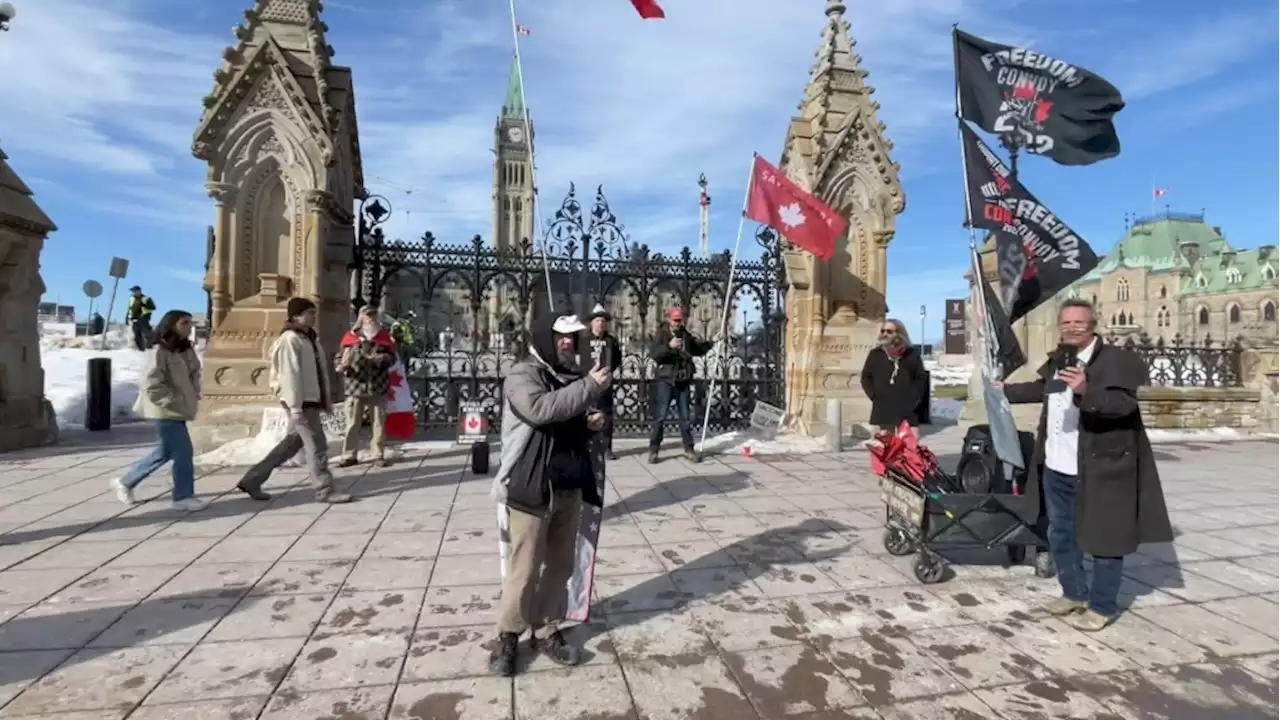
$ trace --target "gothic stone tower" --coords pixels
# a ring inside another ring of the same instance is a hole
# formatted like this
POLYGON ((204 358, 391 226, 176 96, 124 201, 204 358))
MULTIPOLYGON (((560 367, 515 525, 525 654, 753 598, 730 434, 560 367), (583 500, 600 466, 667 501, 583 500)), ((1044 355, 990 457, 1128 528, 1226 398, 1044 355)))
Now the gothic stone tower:
POLYGON ((524 239, 534 241, 534 195, 531 145, 533 141, 533 129, 528 119, 528 110, 524 104, 517 61, 513 57, 505 100, 495 127, 494 154, 492 243, 496 249, 517 249, 524 239))
POLYGON ((859 375, 868 354, 875 346, 877 325, 886 315, 886 248, 894 233, 896 216, 905 209, 905 198, 898 176, 898 165, 889 158, 892 143, 884 136, 885 125, 876 117, 879 104, 869 98, 875 90, 866 82, 867 72, 860 67, 841 0, 828 0, 825 11, 827 18, 817 56, 798 114, 790 120, 780 166, 796 184, 823 199, 849 221, 848 234, 837 242, 835 255, 826 263, 793 249, 784 252, 790 286, 787 297, 787 404, 802 431, 821 433, 825 424, 825 398, 841 398, 845 426, 867 419, 870 404, 860 388, 859 375))
POLYGON ((208 165, 207 188, 215 203, 214 252, 205 284, 212 297, 211 333, 204 359, 203 404, 192 434, 198 447, 207 447, 258 432, 264 409, 277 406, 268 383, 266 352, 285 322, 285 303, 290 296, 309 297, 320 309, 319 339, 332 350, 350 320, 348 270, 353 248, 353 202, 364 195, 351 70, 332 65, 319 0, 257 0, 235 31, 239 44, 223 50, 223 64, 214 74, 214 89, 204 99, 204 112, 194 137, 193 154, 208 165))

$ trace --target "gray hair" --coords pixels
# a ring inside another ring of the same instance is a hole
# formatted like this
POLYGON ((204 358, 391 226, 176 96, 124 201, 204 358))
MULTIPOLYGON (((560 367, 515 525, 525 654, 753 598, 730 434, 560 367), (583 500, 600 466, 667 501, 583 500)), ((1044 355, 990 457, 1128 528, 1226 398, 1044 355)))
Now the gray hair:
POLYGON ((886 318, 882 324, 889 324, 894 326, 898 335, 899 335, 907 346, 912 345, 911 340, 905 324, 901 320, 894 318, 886 318))
POLYGON ((1097 325, 1096 311, 1093 304, 1086 300, 1078 298, 1068 298, 1059 306, 1058 317, 1060 322, 1064 311, 1070 308, 1080 308, 1088 311, 1090 320, 1090 326, 1092 327, 1097 325))

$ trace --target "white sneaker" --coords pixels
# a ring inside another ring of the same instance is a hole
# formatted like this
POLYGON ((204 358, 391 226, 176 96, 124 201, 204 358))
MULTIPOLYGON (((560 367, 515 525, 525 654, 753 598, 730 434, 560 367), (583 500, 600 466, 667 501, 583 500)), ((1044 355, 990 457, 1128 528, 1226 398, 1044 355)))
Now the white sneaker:
POLYGON ((132 490, 123 484, 123 478, 116 478, 111 481, 111 486, 118 500, 122 503, 131 506, 136 504, 132 490))
POLYGON ((193 497, 173 502, 172 509, 188 512, 196 512, 205 509, 209 503, 193 497))

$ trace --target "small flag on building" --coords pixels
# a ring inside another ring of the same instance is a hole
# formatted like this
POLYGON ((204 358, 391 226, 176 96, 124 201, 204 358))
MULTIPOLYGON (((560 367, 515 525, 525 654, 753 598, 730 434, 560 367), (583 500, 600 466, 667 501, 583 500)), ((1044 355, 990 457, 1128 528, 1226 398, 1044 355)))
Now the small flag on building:
POLYGON ((516 31, 519 35, 524 36, 531 36, 531 30, 525 26, 517 24, 516 27, 516 31))
POLYGON ((1170 191, 1166 188, 1158 188, 1153 191, 1154 198, 1164 197, 1170 191))

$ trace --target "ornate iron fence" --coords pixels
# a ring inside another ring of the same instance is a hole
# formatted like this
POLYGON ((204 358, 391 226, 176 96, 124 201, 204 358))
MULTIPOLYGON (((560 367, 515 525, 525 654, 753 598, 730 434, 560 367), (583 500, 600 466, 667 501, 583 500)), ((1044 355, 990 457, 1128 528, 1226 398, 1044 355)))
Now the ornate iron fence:
POLYGON ((1109 343, 1122 345, 1139 354, 1147 368, 1149 384, 1156 387, 1240 387, 1244 385, 1241 369, 1242 345, 1237 341, 1215 343, 1207 334, 1202 340, 1184 340, 1178 333, 1168 345, 1161 337, 1153 344, 1145 332, 1136 337, 1130 336, 1122 342, 1114 336, 1106 338, 1109 343))
MULTIPOLYGON (((687 247, 674 256, 651 252, 647 245, 634 246, 599 188, 587 213, 571 188, 537 244, 526 239, 516 248, 493 248, 477 236, 464 245, 442 244, 429 231, 417 242, 387 241, 378 226, 390 211, 381 197, 363 211, 352 271, 354 307, 376 298, 384 305, 418 305, 413 322, 422 343, 407 363, 420 425, 429 430, 454 429, 461 403, 479 403, 490 410, 494 423, 500 422, 503 377, 508 367, 524 358, 530 318, 551 305, 584 315, 599 302, 618 316, 610 329, 623 345, 623 363, 614 384, 616 434, 647 433, 654 411, 654 369, 651 347, 668 301, 679 303, 691 317, 714 318, 714 323, 688 324, 699 337, 718 334, 730 269, 729 252, 697 259, 687 247), (388 296, 388 292, 413 295, 410 299, 388 296)), ((706 357, 696 359, 694 410, 700 422, 710 395, 712 432, 746 428, 756 400, 782 405, 784 377, 784 273, 779 244, 773 232, 763 228, 755 235, 760 260, 744 260, 748 253, 740 253, 728 302, 736 308, 750 301, 759 313, 750 330, 718 339, 706 357), (711 394, 707 385, 723 380, 711 394)))

